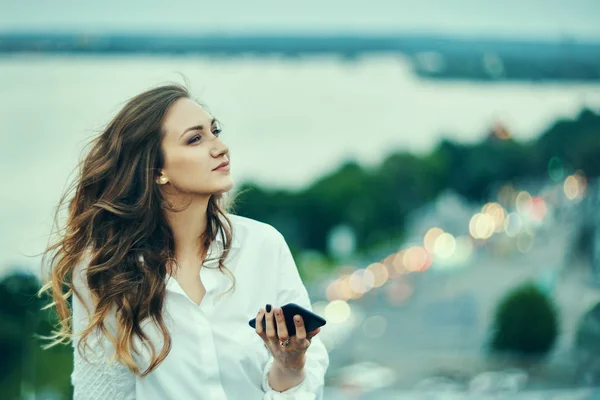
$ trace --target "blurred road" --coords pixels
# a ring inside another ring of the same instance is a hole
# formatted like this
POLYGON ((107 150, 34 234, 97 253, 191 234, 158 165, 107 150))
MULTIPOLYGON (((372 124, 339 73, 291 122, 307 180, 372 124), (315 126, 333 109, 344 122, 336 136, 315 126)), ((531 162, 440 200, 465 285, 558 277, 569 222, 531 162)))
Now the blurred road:
POLYGON ((363 400, 596 400, 600 399, 600 389, 590 389, 563 390, 541 391, 536 391, 502 395, 466 394, 442 392, 431 392, 425 393, 398 391, 383 391, 360 395, 343 394, 336 389, 326 391, 323 397, 329 400, 340 400, 344 399, 363 400))

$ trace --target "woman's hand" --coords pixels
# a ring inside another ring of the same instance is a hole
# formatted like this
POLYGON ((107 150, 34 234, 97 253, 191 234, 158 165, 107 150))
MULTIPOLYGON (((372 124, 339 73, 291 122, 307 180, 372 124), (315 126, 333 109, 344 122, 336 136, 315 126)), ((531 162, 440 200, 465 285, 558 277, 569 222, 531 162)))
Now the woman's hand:
POLYGON ((263 340, 266 346, 274 357, 274 362, 275 366, 285 373, 302 373, 305 363, 305 354, 311 343, 312 338, 320 332, 320 327, 307 333, 301 315, 294 315, 294 321, 296 330, 296 334, 290 338, 288 335, 284 314, 281 308, 267 306, 268 312, 264 309, 260 309, 256 318, 256 332, 263 340), (262 326, 262 321, 266 316, 266 332, 262 326), (290 339, 287 346, 282 345, 281 342, 285 342, 290 339), (273 319, 273 314, 275 317, 275 322, 273 319))

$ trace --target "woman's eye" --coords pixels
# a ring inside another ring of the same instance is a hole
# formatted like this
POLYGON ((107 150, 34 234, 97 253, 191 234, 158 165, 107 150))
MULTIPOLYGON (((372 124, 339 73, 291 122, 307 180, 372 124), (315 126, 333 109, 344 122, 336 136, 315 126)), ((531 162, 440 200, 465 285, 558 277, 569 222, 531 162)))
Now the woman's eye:
MULTIPOLYGON (((202 139, 200 135, 195 135, 188 140, 188 144, 193 144, 201 141, 201 139, 202 139)), ((218 128, 214 128, 212 131, 213 135, 218 136, 220 135, 222 131, 218 128)))
POLYGON ((189 139, 188 144, 192 144, 200 140, 200 135, 196 135, 189 139))

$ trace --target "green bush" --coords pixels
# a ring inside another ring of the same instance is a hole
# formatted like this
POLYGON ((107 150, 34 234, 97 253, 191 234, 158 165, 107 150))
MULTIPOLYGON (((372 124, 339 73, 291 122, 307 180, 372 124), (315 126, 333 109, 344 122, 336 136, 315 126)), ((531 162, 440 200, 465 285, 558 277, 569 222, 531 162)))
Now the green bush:
POLYGON ((496 311, 491 346, 492 351, 499 353, 506 353, 524 356, 541 357, 547 354, 553 346, 558 335, 558 313, 551 299, 536 286, 532 283, 526 283, 515 288, 504 297, 499 304, 496 311))
POLYGON ((47 350, 42 350, 42 346, 49 342, 41 339, 37 335, 49 336, 57 318, 54 309, 40 311, 42 306, 49 303, 50 299, 46 297, 38 298, 36 294, 40 288, 38 277, 18 269, 0 279, 0 385, 1 390, 0 398, 5 399, 23 398, 23 392, 30 388, 38 392, 51 391, 57 393, 57 398, 72 399, 70 376, 73 366, 72 348, 68 345, 57 346, 47 350))

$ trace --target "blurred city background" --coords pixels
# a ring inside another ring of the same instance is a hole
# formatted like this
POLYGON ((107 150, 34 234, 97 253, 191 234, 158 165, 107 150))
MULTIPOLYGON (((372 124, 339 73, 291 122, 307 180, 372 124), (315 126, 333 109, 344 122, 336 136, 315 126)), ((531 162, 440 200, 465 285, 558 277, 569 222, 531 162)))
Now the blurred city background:
POLYGON ((302 2, 184 1, 1 1, 0 6, 0 168, 3 188, 0 198, 0 394, 1 399, 71 399, 72 347, 66 346, 43 351, 34 334, 48 334, 54 317, 33 295, 39 287, 40 259, 29 255, 42 252, 51 229, 54 209, 88 138, 100 131, 129 97, 160 83, 188 78, 193 92, 224 125, 223 139, 230 147, 235 191, 244 190, 234 213, 272 224, 286 236, 317 311, 329 321, 320 334, 330 351, 331 363, 326 379, 325 399, 587 399, 600 398, 600 133, 600 5, 597 0, 539 0, 372 1, 306 0, 302 2))

